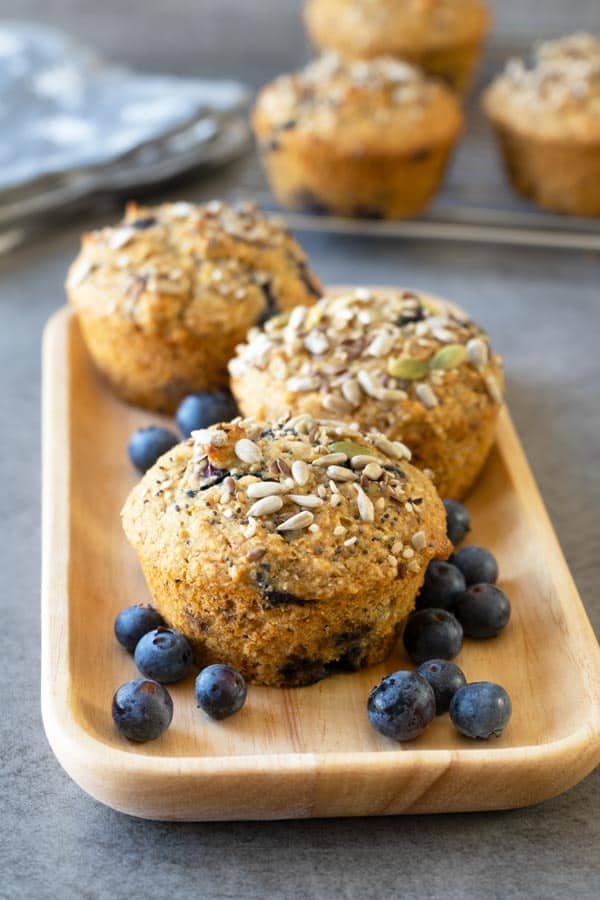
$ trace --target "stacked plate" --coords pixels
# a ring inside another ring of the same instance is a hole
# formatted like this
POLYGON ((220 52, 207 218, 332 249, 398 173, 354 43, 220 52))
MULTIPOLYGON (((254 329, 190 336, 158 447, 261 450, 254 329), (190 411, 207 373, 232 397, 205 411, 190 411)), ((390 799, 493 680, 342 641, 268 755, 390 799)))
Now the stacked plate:
POLYGON ((78 202, 93 193, 145 186, 159 182, 191 168, 220 164, 238 155, 247 146, 248 132, 245 113, 250 95, 238 82, 139 74, 107 62, 86 47, 53 29, 29 24, 5 23, 0 29, 0 209, 0 249, 16 244, 27 228, 37 225, 42 215, 78 202))

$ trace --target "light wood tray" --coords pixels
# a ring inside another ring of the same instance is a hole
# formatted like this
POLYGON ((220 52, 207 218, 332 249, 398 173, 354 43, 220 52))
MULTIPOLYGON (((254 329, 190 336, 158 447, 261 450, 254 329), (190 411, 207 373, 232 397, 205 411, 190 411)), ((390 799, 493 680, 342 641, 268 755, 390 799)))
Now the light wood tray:
POLYGON ((364 815, 497 809, 532 804, 561 793, 582 779, 600 760, 600 667, 598 647, 508 414, 502 413, 495 448, 468 505, 474 522, 471 541, 490 547, 499 559, 503 586, 513 602, 513 615, 507 630, 495 641, 467 641, 458 661, 470 680, 493 679, 506 686, 513 700, 513 717, 502 739, 479 744, 458 736, 446 715, 436 720, 422 738, 402 747, 374 733, 364 711, 368 692, 383 674, 408 665, 400 649, 383 665, 359 673, 338 675, 306 689, 250 688, 248 702, 240 714, 222 723, 213 723, 194 706, 192 677, 171 688, 175 706, 173 725, 161 739, 144 745, 132 745, 119 737, 111 720, 111 697, 118 684, 137 676, 133 661, 112 636, 114 616, 125 605, 149 599, 141 571, 120 527, 119 510, 136 478, 125 453, 131 430, 158 418, 119 403, 103 386, 89 362, 76 322, 65 309, 48 323, 44 343, 44 444, 42 658, 42 712, 47 735, 54 752, 70 776, 89 794, 111 807, 141 817, 170 820, 212 820, 364 815))

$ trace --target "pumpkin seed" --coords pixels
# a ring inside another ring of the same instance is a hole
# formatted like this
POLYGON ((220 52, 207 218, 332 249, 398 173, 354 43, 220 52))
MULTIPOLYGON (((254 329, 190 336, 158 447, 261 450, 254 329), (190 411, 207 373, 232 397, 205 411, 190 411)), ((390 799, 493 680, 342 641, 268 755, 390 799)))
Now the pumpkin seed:
POLYGON ((425 377, 428 373, 429 369, 428 365, 426 361, 410 357, 401 357, 399 358, 389 358, 387 367, 389 374, 394 377, 405 380, 418 380, 425 377))
POLYGON ((458 367, 466 360, 467 356, 466 348, 460 344, 449 344, 436 352, 431 360, 430 365, 433 370, 450 370, 458 367))
POLYGON ((328 449, 333 453, 345 454, 348 459, 352 459, 354 456, 363 455, 368 456, 372 455, 372 450, 369 448, 348 440, 340 441, 330 444, 328 449))

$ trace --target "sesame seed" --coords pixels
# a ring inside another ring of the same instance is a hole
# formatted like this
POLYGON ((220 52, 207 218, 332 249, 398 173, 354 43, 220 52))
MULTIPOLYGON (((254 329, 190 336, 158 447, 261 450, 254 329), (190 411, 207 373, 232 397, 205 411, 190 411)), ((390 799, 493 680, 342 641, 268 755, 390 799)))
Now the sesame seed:
POLYGON ((341 495, 339 494, 332 494, 330 498, 330 506, 335 508, 336 507, 340 505, 342 501, 341 495))
POLYGON ((307 510, 295 514, 277 526, 277 531, 291 531, 305 528, 313 523, 314 517, 312 513, 307 510))
POLYGON ((283 505, 282 497, 274 495, 259 499, 252 505, 248 512, 248 516, 260 517, 271 514, 280 510, 283 505))
POLYGON ((403 544, 401 541, 397 542, 396 542, 392 545, 391 550, 392 554, 396 555, 400 555, 402 552, 403 548, 403 544))
POLYGON ((239 459, 249 464, 261 462, 262 456, 259 448, 254 442, 247 438, 241 438, 236 443, 234 447, 234 452, 239 459))
POLYGON ((411 547, 405 547, 402 552, 402 557, 405 559, 410 559, 414 557, 414 549, 411 547))
POLYGON ((308 526, 308 531, 312 533, 317 533, 321 530, 320 529, 319 525, 315 523, 312 524, 308 526))
POLYGON ((339 537, 345 534, 347 530, 344 526, 340 525, 337 525, 333 530, 333 535, 337 537, 339 537))
POLYGON ((353 379, 347 379, 341 385, 341 391, 345 400, 349 403, 351 407, 356 408, 360 406, 362 398, 360 388, 358 382, 353 379))
POLYGON ((343 545, 347 547, 353 546, 357 541, 358 540, 356 536, 355 536, 348 539, 343 542, 343 545))

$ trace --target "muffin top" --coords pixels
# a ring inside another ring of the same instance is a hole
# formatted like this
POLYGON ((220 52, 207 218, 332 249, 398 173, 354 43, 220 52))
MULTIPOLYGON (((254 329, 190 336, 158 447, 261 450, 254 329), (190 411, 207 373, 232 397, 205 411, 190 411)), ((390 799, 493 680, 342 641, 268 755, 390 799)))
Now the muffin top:
POLYGON ((291 408, 320 407, 323 412, 346 418, 356 417, 364 424, 378 419, 381 408, 388 410, 396 423, 415 421, 428 411, 431 418, 448 416, 448 403, 455 397, 461 407, 483 397, 496 404, 502 402, 502 372, 500 358, 490 352, 488 336, 469 319, 452 308, 412 291, 378 292, 360 288, 340 296, 325 297, 311 308, 299 307, 290 313, 273 318, 261 329, 252 329, 229 366, 234 388, 257 370, 266 373, 285 390, 285 400, 291 408))
POLYGON ((485 106, 491 116, 505 122, 522 131, 552 138, 573 138, 600 141, 600 38, 587 33, 579 33, 568 37, 543 43, 535 48, 531 66, 518 59, 510 60, 502 74, 497 77, 485 94, 485 106))
POLYGON ((377 433, 362 435, 354 425, 302 415, 267 424, 243 418, 193 433, 191 438, 165 454, 134 488, 124 508, 124 527, 130 541, 141 553, 151 547, 154 558, 189 580, 202 569, 204 577, 223 577, 224 567, 231 581, 256 584, 268 605, 294 601, 284 596, 325 598, 340 591, 335 579, 343 578, 352 594, 360 593, 361 585, 396 581, 422 570, 433 556, 446 556, 450 550, 445 531, 445 512, 429 478, 408 463, 408 448, 377 433))
POLYGON ((283 146, 288 142, 305 141, 310 147, 318 140, 329 142, 333 152, 344 154, 397 152, 399 148, 407 153, 426 144, 444 142, 458 133, 462 124, 462 115, 458 101, 452 92, 442 84, 425 76, 419 69, 391 57, 345 62, 333 53, 327 53, 297 73, 281 76, 263 89, 258 98, 253 115, 255 130, 261 140, 275 140, 283 146))
POLYGON ((353 50, 356 55, 372 56, 388 52, 410 52, 454 45, 466 44, 479 39, 488 28, 490 17, 486 3, 481 0, 349 0, 309 0, 306 9, 306 19, 309 30, 319 45, 343 51, 353 50))
POLYGON ((127 206, 125 217, 118 225, 97 230, 83 235, 81 252, 69 271, 66 288, 78 309, 97 316, 118 314, 130 318, 143 330, 169 335, 182 326, 197 334, 214 333, 216 328, 226 331, 237 325, 240 318, 251 323, 277 309, 287 309, 299 303, 311 303, 322 293, 320 284, 309 268, 303 252, 279 220, 269 218, 251 203, 233 207, 219 201, 213 201, 201 206, 180 202, 145 208, 132 203, 127 206))

